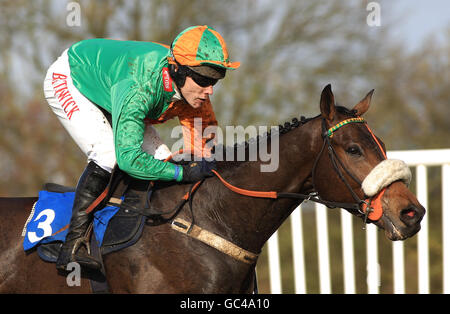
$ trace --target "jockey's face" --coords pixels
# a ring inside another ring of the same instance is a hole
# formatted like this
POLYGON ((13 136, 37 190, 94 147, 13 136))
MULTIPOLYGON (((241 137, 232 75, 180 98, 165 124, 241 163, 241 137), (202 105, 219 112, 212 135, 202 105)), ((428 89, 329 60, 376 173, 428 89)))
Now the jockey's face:
POLYGON ((197 84, 191 77, 187 76, 184 86, 180 90, 182 94, 188 103, 194 108, 200 108, 208 99, 209 101, 209 96, 213 94, 213 86, 211 85, 204 87, 197 84))

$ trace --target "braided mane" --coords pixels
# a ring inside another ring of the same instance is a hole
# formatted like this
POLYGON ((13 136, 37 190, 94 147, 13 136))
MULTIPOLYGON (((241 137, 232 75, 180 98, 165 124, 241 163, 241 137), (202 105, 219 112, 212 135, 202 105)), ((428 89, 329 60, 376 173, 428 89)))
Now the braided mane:
MULTIPOLYGON (((239 143, 235 143, 234 146, 227 146, 223 147, 223 144, 219 144, 216 146, 222 146, 224 154, 227 152, 233 152, 233 154, 237 153, 238 149, 242 149, 243 145, 247 155, 249 145, 254 145, 259 144, 261 140, 265 140, 270 141, 272 133, 270 130, 262 135, 259 135, 255 138, 251 138, 246 141, 239 143)), ((288 121, 283 124, 278 125, 278 129, 274 130, 274 132, 278 132, 280 135, 285 134, 293 130, 306 124, 310 121, 320 117, 320 114, 313 117, 307 118, 304 116, 300 116, 300 119, 295 117, 290 121, 288 121)), ((351 110, 345 107, 336 105, 336 111, 347 116, 356 117, 356 110, 351 110)), ((227 162, 233 162, 232 160, 227 162)))
MULTIPOLYGON (((278 131, 280 134, 284 134, 307 123, 312 120, 319 118, 320 114, 311 118, 307 118, 301 115, 300 120, 298 118, 294 118, 289 122, 285 122, 282 126, 281 123, 278 127, 278 131)), ((351 110, 347 108, 342 106, 336 105, 337 112, 341 113, 347 116, 356 117, 356 110, 351 110)), ((235 143, 234 148, 240 145, 246 145, 247 147, 249 141, 255 141, 255 139, 253 138, 243 143, 235 143)), ((262 136, 264 137, 269 137, 270 139, 271 132, 269 131, 262 136)), ((258 136, 258 143, 261 138, 261 136, 258 136)))

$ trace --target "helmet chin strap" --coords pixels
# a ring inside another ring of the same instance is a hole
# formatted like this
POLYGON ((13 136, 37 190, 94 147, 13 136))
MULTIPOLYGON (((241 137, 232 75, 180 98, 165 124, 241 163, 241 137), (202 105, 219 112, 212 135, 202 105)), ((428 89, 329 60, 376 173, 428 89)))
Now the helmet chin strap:
POLYGON ((173 58, 174 63, 170 63, 169 70, 169 74, 175 84, 175 87, 177 92, 183 101, 190 105, 191 105, 184 96, 181 90, 181 88, 185 85, 187 74, 186 70, 183 68, 184 66, 180 64, 176 61, 174 57, 173 58), (175 67, 177 68, 175 71, 175 67))
POLYGON ((177 93, 181 98, 184 101, 189 104, 189 103, 184 96, 181 90, 181 88, 185 85, 186 77, 186 73, 178 73, 179 70, 180 72, 181 66, 179 63, 175 61, 175 64, 171 64, 169 67, 169 74, 175 84, 175 86, 177 93), (176 66, 178 68, 177 71, 173 68, 176 66))
POLYGON ((177 94, 181 97, 181 99, 190 105, 189 103, 184 96, 181 91, 181 88, 178 87, 176 83, 175 82, 175 86, 177 94))

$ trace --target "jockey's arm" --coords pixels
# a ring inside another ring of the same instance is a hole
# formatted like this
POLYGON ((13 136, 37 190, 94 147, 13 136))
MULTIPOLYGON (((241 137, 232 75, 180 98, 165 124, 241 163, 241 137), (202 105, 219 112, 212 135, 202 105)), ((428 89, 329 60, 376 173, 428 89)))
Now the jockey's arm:
POLYGON ((142 150, 142 145, 144 138, 145 125, 144 120, 157 102, 142 88, 137 87, 133 81, 123 81, 113 87, 111 95, 113 127, 116 158, 119 168, 127 173, 132 177, 144 180, 161 180, 168 181, 172 180, 181 181, 183 174, 182 167, 179 167, 169 162, 164 162, 159 160, 142 150))

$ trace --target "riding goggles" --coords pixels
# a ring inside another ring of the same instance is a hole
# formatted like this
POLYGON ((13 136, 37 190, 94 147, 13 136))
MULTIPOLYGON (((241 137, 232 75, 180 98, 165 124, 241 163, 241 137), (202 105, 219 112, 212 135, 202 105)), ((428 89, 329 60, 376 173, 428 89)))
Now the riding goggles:
POLYGON ((194 82, 198 85, 202 87, 206 87, 213 86, 218 82, 218 79, 215 79, 203 76, 197 73, 190 69, 191 68, 186 67, 186 75, 192 78, 194 82))

